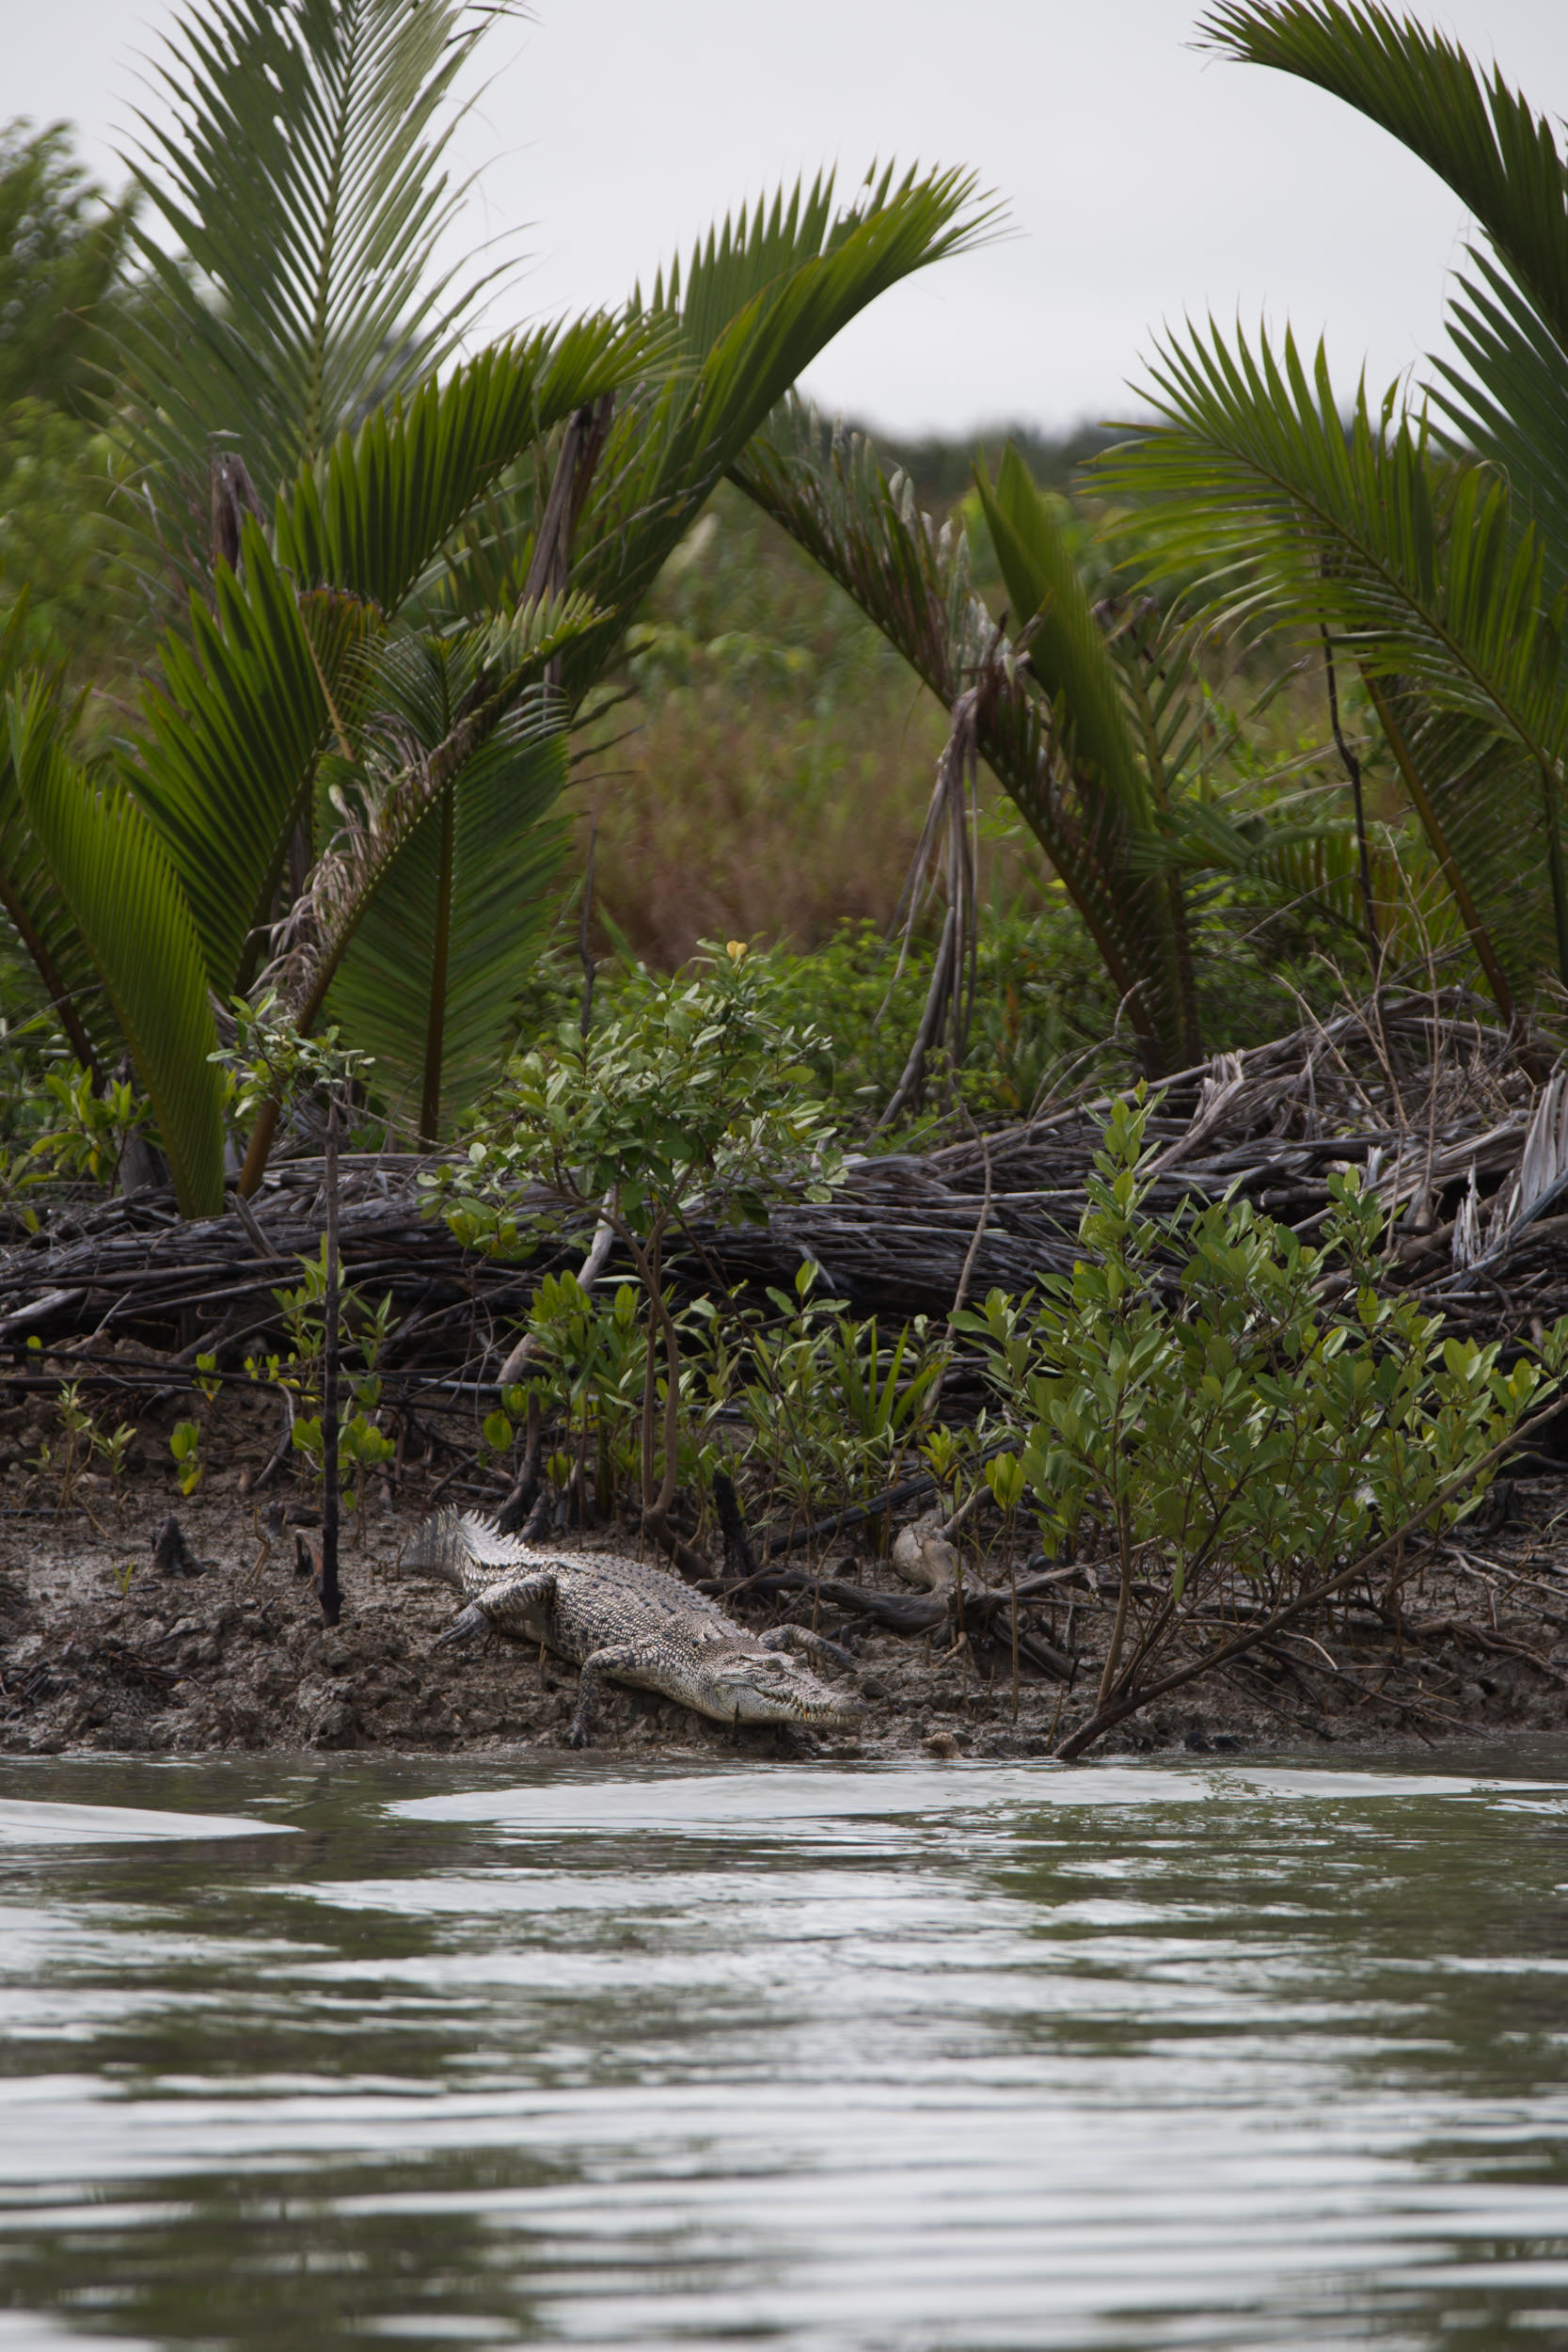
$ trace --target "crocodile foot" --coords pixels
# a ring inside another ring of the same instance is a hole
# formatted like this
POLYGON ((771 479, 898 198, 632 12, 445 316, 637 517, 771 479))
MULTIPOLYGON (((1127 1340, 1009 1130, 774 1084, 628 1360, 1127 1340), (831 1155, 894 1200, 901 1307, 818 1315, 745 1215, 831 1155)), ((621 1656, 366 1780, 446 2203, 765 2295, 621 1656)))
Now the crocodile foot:
POLYGON ((481 1629, 489 1630, 491 1624, 490 1614, 481 1602, 475 1601, 464 1609, 451 1626, 436 1637, 435 1646, 439 1647, 467 1640, 481 1629))

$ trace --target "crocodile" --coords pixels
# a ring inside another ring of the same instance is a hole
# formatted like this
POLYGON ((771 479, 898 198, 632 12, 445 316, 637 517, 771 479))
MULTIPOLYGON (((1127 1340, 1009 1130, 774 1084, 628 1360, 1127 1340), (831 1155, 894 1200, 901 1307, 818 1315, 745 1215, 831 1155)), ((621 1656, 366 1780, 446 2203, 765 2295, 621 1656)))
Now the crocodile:
POLYGON ((714 1720, 731 1724, 794 1724, 814 1729, 842 1729, 858 1720, 860 1707, 801 1665, 789 1650, 852 1668, 850 1654, 819 1635, 791 1625, 756 1635, 730 1618, 715 1601, 661 1570, 613 1552, 555 1552, 501 1532, 479 1515, 447 1510, 426 1518, 403 1552, 404 1567, 434 1576, 455 1588, 467 1604, 437 1642, 437 1647, 491 1629, 538 1642, 579 1668, 578 1696, 567 1740, 574 1748, 589 1745, 599 1680, 606 1678, 647 1690, 714 1720))

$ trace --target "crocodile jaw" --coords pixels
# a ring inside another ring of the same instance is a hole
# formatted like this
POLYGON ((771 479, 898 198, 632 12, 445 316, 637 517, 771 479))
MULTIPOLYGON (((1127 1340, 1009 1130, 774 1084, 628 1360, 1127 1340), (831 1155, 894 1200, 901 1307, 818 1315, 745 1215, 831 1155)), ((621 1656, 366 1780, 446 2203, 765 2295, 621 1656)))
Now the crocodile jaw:
POLYGON ((703 1711, 719 1720, 737 1724, 796 1723, 816 1729, 844 1729, 859 1721, 862 1709, 857 1700, 840 1692, 784 1655, 766 1653, 731 1661, 715 1661, 705 1670, 703 1711))

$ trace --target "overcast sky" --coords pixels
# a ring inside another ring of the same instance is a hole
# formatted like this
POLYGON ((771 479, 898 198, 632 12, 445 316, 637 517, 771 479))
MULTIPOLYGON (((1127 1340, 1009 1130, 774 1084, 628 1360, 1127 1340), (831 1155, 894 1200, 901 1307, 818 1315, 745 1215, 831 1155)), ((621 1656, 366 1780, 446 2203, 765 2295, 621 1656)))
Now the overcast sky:
MULTIPOLYGON (((1125 414, 1152 331, 1187 314, 1291 323, 1307 339, 1326 329, 1337 378, 1349 389, 1364 359, 1377 389, 1439 342, 1446 279, 1462 253, 1466 222, 1449 192, 1405 151, 1332 100, 1285 77, 1205 58, 1188 45, 1201 0, 535 0, 533 24, 499 24, 483 53, 490 84, 460 133, 459 165, 483 174, 469 215, 473 242, 501 235, 523 263, 492 324, 616 300, 735 202, 832 164, 851 185, 877 157, 968 165, 1008 206, 1008 240, 930 272, 882 299, 827 351, 807 383, 822 405, 904 434, 1016 420, 1050 426, 1125 414)), ((137 68, 177 11, 151 0, 8 0, 4 113, 74 119, 95 167, 115 183, 139 99, 137 68)), ((1457 37, 1552 114, 1568 113, 1568 0, 1451 0, 1414 11, 1457 37)))

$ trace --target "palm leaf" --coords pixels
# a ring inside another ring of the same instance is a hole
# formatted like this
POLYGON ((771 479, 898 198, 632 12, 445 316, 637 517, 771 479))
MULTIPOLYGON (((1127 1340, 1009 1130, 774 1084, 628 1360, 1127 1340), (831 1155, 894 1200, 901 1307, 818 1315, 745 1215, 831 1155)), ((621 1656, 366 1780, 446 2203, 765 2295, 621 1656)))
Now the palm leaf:
MULTIPOLYGON (((1028 634, 1028 666, 1052 706, 1060 752, 1070 768, 1078 799, 1085 810, 1095 809, 1096 830, 1109 855, 1114 834, 1130 849, 1171 806, 1169 762, 1175 743, 1175 680, 1190 676, 1190 661, 1171 651, 1163 724, 1140 675, 1139 660, 1115 659, 1052 511, 1011 442, 1005 451, 994 486, 977 470, 976 486, 1008 594, 1028 634)), ((1159 953, 1179 991, 1182 1061, 1190 1067, 1201 1055, 1185 913, 1179 879, 1172 873, 1162 883, 1135 885, 1135 913, 1159 934, 1159 953)))
MULTIPOLYGON (((735 217, 694 252, 687 268, 660 277, 646 306, 635 295, 631 313, 650 336, 669 338, 677 364, 653 371, 614 419, 576 523, 570 584, 592 596, 603 617, 600 634, 567 657, 563 680, 576 704, 602 674, 649 587, 727 469, 802 371, 871 300, 912 272, 967 249, 992 233, 996 214, 976 197, 974 178, 959 172, 910 173, 896 184, 890 170, 868 182, 855 203, 837 209, 831 178, 735 217)), ((529 573, 542 497, 537 482, 522 481, 491 511, 483 532, 454 567, 453 595, 470 612, 503 580, 516 596, 529 573)))
POLYGON ((136 452, 159 478, 158 503, 196 575, 203 569, 208 453, 214 445, 238 451, 268 506, 275 491, 374 403, 424 379, 449 353, 477 286, 463 296, 431 264, 461 199, 440 166, 452 123, 438 119, 493 10, 451 0, 300 0, 285 9, 267 0, 214 0, 179 19, 157 76, 175 115, 172 130, 142 118, 145 143, 131 168, 166 239, 132 227, 155 295, 150 320, 128 352, 136 452))
POLYGON ((79 1061, 100 1084, 104 1061, 115 1049, 114 1031, 93 966, 33 831, 23 802, 13 742, 38 741, 63 732, 64 721, 51 685, 23 673, 22 660, 26 616, 24 596, 0 636, 0 696, 7 698, 8 723, 0 737, 0 906, 37 976, 40 991, 79 1061))
POLYGON ((1498 71, 1484 78, 1457 43, 1382 7, 1350 0, 1226 0, 1207 11, 1196 28, 1207 43, 1229 57, 1284 70, 1338 96, 1396 136, 1446 182, 1482 228, 1510 275, 1561 347, 1568 351, 1568 180, 1550 123, 1507 86, 1498 71))
POLYGON ((1544 600, 1541 542, 1513 516, 1506 489, 1485 467, 1444 457, 1388 403, 1375 425, 1360 394, 1346 431, 1321 348, 1310 381, 1288 335, 1280 361, 1265 341, 1255 356, 1241 335, 1231 348, 1213 331, 1164 345, 1152 372, 1152 401, 1164 421, 1106 459, 1100 472, 1111 492, 1136 499, 1162 561, 1175 569, 1206 555, 1212 600, 1231 612, 1259 608, 1297 628, 1326 628, 1345 641, 1390 710, 1395 697, 1408 697, 1409 727, 1430 730, 1430 757, 1402 771, 1466 914, 1479 958, 1505 997, 1530 993, 1537 968, 1508 944, 1547 937, 1568 946, 1568 898, 1555 845, 1566 688, 1560 616, 1544 600), (1459 823, 1456 798, 1473 800, 1473 819, 1459 823), (1503 930, 1495 938, 1486 908, 1497 907, 1503 930))
POLYGON ((63 753, 56 731, 33 709, 12 703, 9 712, 11 751, 24 808, 71 916, 92 959, 153 1111, 182 1213, 195 1216, 219 1214, 223 1196, 222 1087, 214 1060, 217 1042, 198 934, 177 880, 144 810, 119 786, 95 786, 63 753))
POLYGON ((1448 323, 1453 342, 1468 363, 1468 374, 1440 358, 1434 363, 1442 382, 1433 392, 1465 440, 1498 467, 1522 512, 1532 517, 1542 542, 1550 589, 1555 595, 1568 582, 1568 355, 1528 303, 1482 253, 1472 256, 1473 276, 1462 276, 1448 323))
POLYGON ((213 989, 225 1000, 243 987, 257 960, 261 928, 270 921, 287 844, 309 803, 311 779, 330 724, 328 684, 347 645, 361 634, 370 618, 347 598, 317 598, 311 629, 292 583, 277 568, 260 528, 252 521, 244 534, 244 580, 220 564, 214 583, 216 613, 193 601, 189 644, 171 631, 163 645, 163 675, 144 694, 144 730, 126 772, 183 886, 213 989))
POLYGON ((306 466, 278 503, 277 553, 299 582, 344 589, 393 614, 403 606, 510 465, 568 416, 643 373, 665 339, 644 320, 600 313, 488 348, 439 383, 431 378, 411 398, 379 406, 355 434, 343 433, 321 466, 306 466))
POLYGON ((330 994, 331 1012, 377 1060, 376 1089, 396 1112, 417 1104, 422 1133, 435 1136, 444 1117, 475 1090, 481 1068, 494 1071, 518 986, 537 945, 544 892, 559 863, 565 830, 544 820, 568 772, 562 697, 538 684, 540 674, 594 622, 587 600, 569 596, 527 606, 513 622, 442 638, 401 631, 371 648, 360 665, 356 755, 325 763, 322 790, 341 822, 290 918, 290 939, 271 974, 301 1029, 311 1027, 330 994))
POLYGON ((415 830, 369 903, 331 990, 328 1014, 374 1057, 373 1091, 401 1120, 432 1143, 497 1073, 515 1029, 516 998, 550 922, 550 891, 568 844, 567 825, 551 815, 569 773, 568 739, 559 718, 542 731, 537 715, 520 709, 467 760, 415 830))
POLYGON ((1135 822, 1147 827, 1152 816, 1148 785, 1122 706, 1117 676, 1103 636, 1047 501, 1041 497, 1012 443, 1006 447, 994 486, 977 471, 976 487, 1019 628, 1029 625, 1029 664, 1052 702, 1062 701, 1073 757, 1093 772, 1135 822))
POLYGON ((1493 252, 1475 251, 1453 307, 1451 332, 1467 369, 1438 358, 1436 397, 1465 441, 1504 468, 1514 495, 1544 534, 1553 589, 1568 580, 1568 167, 1555 123, 1509 87, 1497 68, 1487 74, 1452 40, 1377 6, 1346 5, 1344 0, 1235 0, 1211 9, 1198 29, 1221 54, 1292 72, 1340 98, 1401 140, 1451 187, 1488 241, 1493 252))
POLYGON ((163 676, 144 696, 145 728, 130 775, 179 872, 196 919, 213 987, 223 999, 246 986, 259 961, 261 931, 273 918, 289 838, 310 808, 316 766, 335 729, 354 714, 341 707, 344 656, 401 606, 492 482, 541 428, 613 386, 648 348, 644 332, 608 318, 593 317, 487 351, 406 403, 377 410, 354 437, 345 435, 320 467, 307 467, 278 507, 276 556, 254 519, 244 527, 240 573, 218 564, 212 609, 193 601, 187 632, 169 631, 163 644, 163 676))

